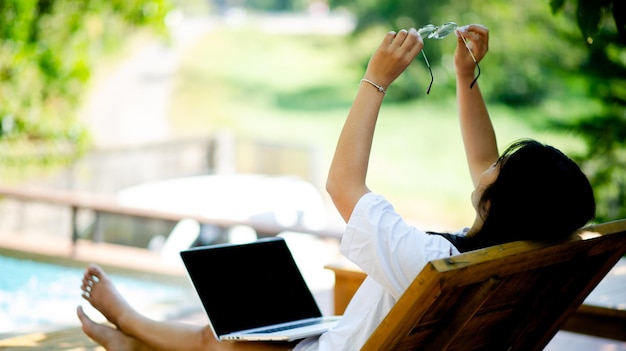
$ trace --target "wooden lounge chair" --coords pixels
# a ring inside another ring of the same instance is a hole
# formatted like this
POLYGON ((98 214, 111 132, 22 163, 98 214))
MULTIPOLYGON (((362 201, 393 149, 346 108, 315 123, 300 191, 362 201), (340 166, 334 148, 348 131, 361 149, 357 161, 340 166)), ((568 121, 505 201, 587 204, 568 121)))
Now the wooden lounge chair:
POLYGON ((588 227, 579 231, 567 241, 553 244, 522 241, 504 244, 430 262, 417 277, 368 340, 361 350, 438 350, 500 350, 515 351, 542 350, 566 321, 578 308, 589 294, 622 256, 626 254, 626 219, 588 227))

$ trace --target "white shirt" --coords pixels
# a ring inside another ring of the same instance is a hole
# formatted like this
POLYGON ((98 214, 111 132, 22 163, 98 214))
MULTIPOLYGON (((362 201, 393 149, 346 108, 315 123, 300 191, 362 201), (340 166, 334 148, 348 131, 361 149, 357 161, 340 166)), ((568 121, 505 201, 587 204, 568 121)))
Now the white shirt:
MULTIPOLYGON (((313 350, 324 351, 359 350, 391 308, 428 261, 459 254, 458 250, 446 239, 438 235, 430 235, 406 223, 383 196, 368 192, 358 202, 348 222, 341 244, 341 252, 364 271, 368 276, 352 298, 341 320, 336 327, 317 337, 305 339, 296 346, 295 351, 313 350)), ((458 234, 463 234, 468 231, 465 229, 458 234)))

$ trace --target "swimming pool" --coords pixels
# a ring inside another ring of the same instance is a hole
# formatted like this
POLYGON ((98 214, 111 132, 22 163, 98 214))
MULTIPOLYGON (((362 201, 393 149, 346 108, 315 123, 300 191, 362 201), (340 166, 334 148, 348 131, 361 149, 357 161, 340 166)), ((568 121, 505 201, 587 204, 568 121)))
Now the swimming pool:
MULTIPOLYGON (((104 321, 103 317, 80 296, 80 286, 84 269, 76 267, 0 255, 0 337, 26 333, 59 329, 79 325, 75 312, 77 304, 83 305, 86 312, 97 321, 104 321)), ((160 281, 145 279, 121 273, 109 274, 115 282, 118 289, 134 307, 154 318, 162 318, 195 304, 195 294, 190 285, 170 284, 160 281)))

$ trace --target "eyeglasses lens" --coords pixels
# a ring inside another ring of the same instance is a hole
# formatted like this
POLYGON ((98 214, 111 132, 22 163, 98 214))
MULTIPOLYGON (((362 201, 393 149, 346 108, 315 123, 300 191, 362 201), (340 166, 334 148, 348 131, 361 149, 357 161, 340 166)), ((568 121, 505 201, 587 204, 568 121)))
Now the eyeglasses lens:
POLYGON ((436 30, 428 35, 428 38, 441 39, 445 38, 446 37, 452 33, 457 29, 457 24, 453 22, 449 22, 437 27, 436 30))
POLYGON ((422 27, 423 28, 418 29, 418 32, 422 38, 429 38, 432 33, 437 30, 437 27, 431 24, 428 24, 422 27))

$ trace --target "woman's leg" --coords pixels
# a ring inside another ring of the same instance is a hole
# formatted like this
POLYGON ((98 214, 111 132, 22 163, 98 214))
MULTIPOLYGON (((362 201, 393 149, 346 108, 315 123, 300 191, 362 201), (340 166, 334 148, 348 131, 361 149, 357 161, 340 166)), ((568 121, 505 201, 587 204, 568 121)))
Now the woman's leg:
MULTIPOLYGON (((202 327, 189 324, 155 321, 144 316, 131 307, 128 303, 120 294, 106 273, 98 265, 90 265, 84 275, 82 285, 82 296, 122 333, 126 336, 157 350, 197 350, 202 349, 206 350, 211 343, 216 341, 209 327, 202 327)), ((86 320, 82 317, 81 322, 86 320)))
POLYGON ((110 333, 113 331, 118 331, 127 338, 128 343, 133 343, 135 349, 142 349, 147 348, 159 350, 290 350, 294 344, 272 343, 234 342, 220 342, 214 336, 209 326, 197 326, 183 323, 154 321, 142 315, 132 308, 119 293, 111 281, 101 268, 95 265, 90 265, 85 272, 82 285, 82 296, 94 307, 119 329, 101 329, 108 327, 95 324, 85 316, 80 309, 78 313, 85 332, 97 342, 102 334, 108 334, 118 340, 123 339, 119 335, 110 333))

